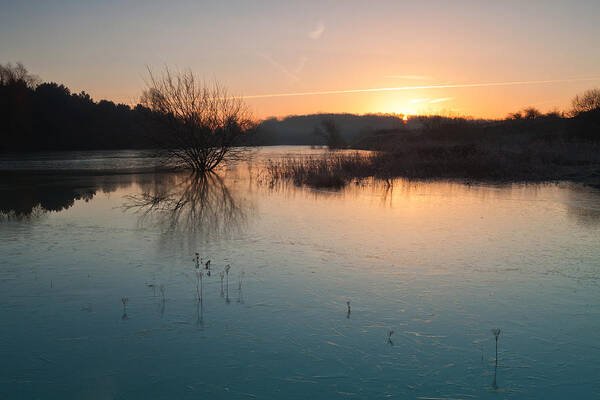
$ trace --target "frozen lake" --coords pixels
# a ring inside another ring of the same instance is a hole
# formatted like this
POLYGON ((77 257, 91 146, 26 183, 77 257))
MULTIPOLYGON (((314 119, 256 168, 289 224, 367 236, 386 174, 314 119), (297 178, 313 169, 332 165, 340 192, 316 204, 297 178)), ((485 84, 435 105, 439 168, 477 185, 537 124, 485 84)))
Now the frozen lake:
MULTIPOLYGON (((262 150, 249 168, 245 164, 200 181, 172 173, 0 177, 0 399, 358 399, 411 398, 420 399, 591 398, 600 394, 600 286, 600 190, 567 184, 529 185, 465 185, 457 183, 396 181, 391 188, 376 184, 355 184, 336 192, 269 183, 260 172, 261 160, 287 153, 316 153, 320 150, 281 147, 262 150), (194 258, 196 253, 211 265, 198 287, 194 258), (501 329, 496 360, 494 328, 501 329), (226 264, 232 267, 221 280, 226 264)), ((80 153, 59 165, 101 170, 144 164, 145 155, 132 152, 109 157, 96 151, 93 156, 80 153)), ((0 159, 0 169, 49 169, 61 155, 52 154, 23 163, 9 157, 0 159)))

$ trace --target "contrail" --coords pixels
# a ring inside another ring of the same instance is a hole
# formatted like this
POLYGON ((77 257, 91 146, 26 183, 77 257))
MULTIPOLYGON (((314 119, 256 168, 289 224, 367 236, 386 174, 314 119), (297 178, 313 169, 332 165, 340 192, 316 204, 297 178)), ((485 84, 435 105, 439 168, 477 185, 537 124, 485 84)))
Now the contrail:
POLYGON ((481 87, 504 86, 526 85, 556 83, 562 83, 582 81, 587 81, 600 80, 599 76, 591 78, 582 78, 566 79, 544 80, 520 81, 497 82, 475 83, 417 86, 390 87, 382 88, 355 89, 341 90, 317 91, 313 91, 289 93, 265 94, 239 96, 244 99, 257 99, 262 98, 285 97, 301 96, 320 95, 343 94, 375 92, 404 91, 422 89, 466 88, 481 87))

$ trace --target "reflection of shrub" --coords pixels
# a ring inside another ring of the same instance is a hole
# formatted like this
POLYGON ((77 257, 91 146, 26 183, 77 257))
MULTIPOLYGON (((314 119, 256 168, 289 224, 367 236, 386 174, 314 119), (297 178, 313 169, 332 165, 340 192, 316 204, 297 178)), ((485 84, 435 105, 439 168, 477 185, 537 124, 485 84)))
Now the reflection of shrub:
MULTIPOLYGON (((126 196, 126 201, 121 208, 125 210, 131 210, 140 214, 140 223, 148 222, 156 223, 166 232, 183 231, 212 236, 228 235, 236 230, 246 222, 247 204, 236 196, 227 186, 221 177, 214 173, 208 173, 203 175, 171 174, 160 175, 138 195, 126 196)), ((203 266, 210 272, 210 260, 203 266)))

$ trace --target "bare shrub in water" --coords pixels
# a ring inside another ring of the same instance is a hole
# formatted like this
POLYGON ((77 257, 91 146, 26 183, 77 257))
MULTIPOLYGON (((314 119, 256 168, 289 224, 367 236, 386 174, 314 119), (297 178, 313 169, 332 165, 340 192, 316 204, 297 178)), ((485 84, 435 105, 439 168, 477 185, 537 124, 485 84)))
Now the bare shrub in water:
POLYGON ((161 75, 155 75, 149 70, 149 83, 140 100, 141 104, 164 117, 159 120, 161 133, 155 139, 156 143, 162 150, 161 155, 165 156, 177 166, 192 170, 198 173, 207 173, 223 162, 237 160, 243 157, 247 150, 239 146, 255 125, 242 98, 230 96, 226 89, 218 83, 209 84, 199 81, 191 71, 173 72, 166 67, 161 75))

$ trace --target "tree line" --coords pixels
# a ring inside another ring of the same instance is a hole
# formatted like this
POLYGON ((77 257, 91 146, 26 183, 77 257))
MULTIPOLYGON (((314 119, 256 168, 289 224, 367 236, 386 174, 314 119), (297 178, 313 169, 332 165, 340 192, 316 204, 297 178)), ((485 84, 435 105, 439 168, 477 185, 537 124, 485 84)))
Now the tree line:
POLYGON ((66 86, 53 82, 41 82, 39 78, 29 73, 21 63, 14 65, 10 64, 0 65, 0 152, 13 152, 52 150, 140 149, 153 147, 152 134, 157 128, 157 122, 164 116, 139 104, 134 107, 105 100, 95 101, 85 92, 74 93, 66 86))
POLYGON ((504 120, 489 121, 437 116, 413 116, 406 125, 398 116, 380 115, 321 114, 267 119, 258 124, 253 121, 241 99, 232 97, 218 84, 208 86, 197 80, 191 72, 173 73, 167 69, 161 74, 151 77, 149 86, 136 107, 105 100, 95 101, 85 92, 74 93, 66 86, 52 82, 43 82, 20 64, 9 64, 0 65, 0 152, 11 152, 65 150, 138 149, 162 148, 166 155, 195 170, 210 170, 223 160, 239 156, 234 149, 241 144, 326 144, 332 147, 362 147, 386 137, 386 133, 399 133, 416 130, 428 136, 441 136, 459 139, 471 134, 480 138, 482 129, 502 133, 539 134, 566 139, 600 140, 600 89, 593 89, 574 97, 571 109, 568 113, 552 112, 544 114, 531 107, 508 115, 504 120), (251 130, 257 135, 246 135, 251 130))

